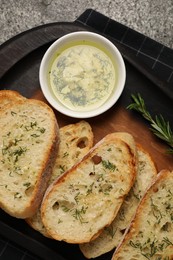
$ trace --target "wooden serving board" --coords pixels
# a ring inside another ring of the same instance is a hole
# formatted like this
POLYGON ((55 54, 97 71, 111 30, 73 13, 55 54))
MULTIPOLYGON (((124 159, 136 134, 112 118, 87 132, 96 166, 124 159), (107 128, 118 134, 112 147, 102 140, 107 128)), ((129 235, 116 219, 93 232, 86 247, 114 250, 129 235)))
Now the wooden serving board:
MULTIPOLYGON (((89 122, 94 132, 94 142, 96 143, 106 135, 113 132, 122 131, 131 133, 134 137, 137 143, 140 143, 151 155, 159 171, 165 168, 173 170, 173 155, 166 153, 167 146, 156 137, 152 133, 147 122, 139 115, 136 112, 127 110, 127 106, 131 103, 131 94, 140 93, 144 99, 147 107, 153 116, 157 114, 162 114, 166 120, 173 123, 173 117, 172 108, 173 100, 164 94, 159 87, 148 79, 145 74, 138 70, 129 61, 125 59, 126 70, 127 74, 125 88, 119 100, 110 110, 99 116, 85 120, 89 122)), ((0 51, 0 58, 1 62, 0 67, 0 89, 10 89, 19 91, 23 95, 28 98, 33 98, 46 101, 41 91, 38 77, 40 62, 46 50, 53 41, 65 34, 74 31, 84 30, 89 29, 76 23, 56 23, 36 28, 20 35, 1 46, 0 51)), ((72 245, 66 245, 65 243, 52 241, 45 238, 33 230, 20 220, 14 219, 0 211, 0 221, 2 226, 1 233, 11 239, 13 236, 15 241, 44 259, 71 259, 71 252, 75 252, 75 259, 85 259, 81 254, 78 248, 72 245)), ((60 127, 72 123, 78 122, 81 119, 70 118, 54 110, 60 127)), ((109 255, 97 259, 111 259, 110 253, 109 255)))
MULTIPOLYGON (((173 155, 166 152, 168 148, 166 144, 161 141, 151 132, 150 127, 147 122, 146 122, 133 112, 128 110, 123 106, 122 106, 121 101, 111 109, 102 115, 92 118, 84 120, 89 122, 93 130, 94 134, 94 143, 96 143, 107 134, 118 131, 127 132, 133 135, 137 143, 140 143, 150 154, 154 161, 159 172, 160 170, 165 169, 173 170, 173 155)), ((61 127, 70 123, 74 123, 79 121, 79 119, 70 118, 61 114, 54 110, 56 115, 59 126, 61 127)), ((40 89, 32 98, 41 100, 48 104, 40 89)))

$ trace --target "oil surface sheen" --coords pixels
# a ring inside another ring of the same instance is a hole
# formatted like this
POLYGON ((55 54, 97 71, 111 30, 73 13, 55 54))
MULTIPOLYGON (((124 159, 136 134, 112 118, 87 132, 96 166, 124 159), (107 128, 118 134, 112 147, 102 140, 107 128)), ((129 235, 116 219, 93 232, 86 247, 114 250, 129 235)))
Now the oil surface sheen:
POLYGON ((117 76, 115 73, 115 67, 111 59, 105 52, 98 48, 94 46, 90 45, 79 44, 68 48, 62 51, 54 60, 51 67, 49 75, 50 77, 50 85, 56 98, 67 107, 72 110, 79 111, 88 111, 100 106, 109 98, 114 89, 117 76))

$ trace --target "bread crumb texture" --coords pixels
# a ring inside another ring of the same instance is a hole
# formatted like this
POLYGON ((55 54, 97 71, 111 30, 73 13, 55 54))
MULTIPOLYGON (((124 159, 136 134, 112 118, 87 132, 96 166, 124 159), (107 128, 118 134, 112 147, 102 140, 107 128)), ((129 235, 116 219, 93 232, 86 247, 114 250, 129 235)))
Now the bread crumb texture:
POLYGON ((130 152, 129 146, 113 134, 106 137, 98 144, 93 148, 91 152, 86 155, 82 161, 68 171, 54 184, 45 197, 42 206, 42 219, 47 230, 53 238, 71 243, 80 243, 89 241, 103 229, 106 225, 110 224, 118 210, 125 196, 128 192, 134 180, 135 170, 134 156, 130 152))
POLYGON ((169 260, 173 260, 173 189, 172 191, 173 183, 173 172, 163 170, 159 175, 156 181, 147 192, 137 210, 136 215, 132 223, 130 228, 121 244, 114 253, 113 260, 119 260, 128 259, 135 260, 140 259, 169 260))
MULTIPOLYGON (((64 126, 64 127, 60 128, 60 140, 58 152, 57 151, 55 163, 53 168, 51 178, 50 178, 48 186, 66 171, 74 165, 77 161, 81 160, 86 153, 92 148, 93 144, 93 134, 92 129, 89 123, 83 120, 77 123, 64 126)), ((28 224, 36 230, 40 232, 45 236, 50 237, 43 224, 41 219, 40 208, 39 208, 34 216, 26 220, 28 224)))
POLYGON ((10 214, 17 217, 26 217, 24 212, 28 207, 28 211, 26 215, 30 215, 33 211, 29 212, 29 208, 32 207, 32 200, 39 200, 35 195, 40 188, 41 176, 44 172, 48 159, 57 136, 56 134, 54 114, 46 105, 42 105, 42 102, 30 101, 26 102, 19 102, 12 105, 6 109, 1 111, 0 118, 0 130, 1 128, 0 137, 0 174, 1 184, 0 193, 0 203, 2 208, 10 214))
POLYGON ((130 224, 131 220, 134 215, 138 205, 144 193, 155 177, 156 177, 157 173, 154 163, 150 156, 142 147, 138 145, 137 153, 138 157, 137 168, 137 172, 136 179, 133 186, 126 197, 117 215, 113 221, 110 226, 106 227, 100 235, 94 240, 89 243, 81 244, 80 248, 83 254, 88 258, 92 258, 97 257, 105 253, 110 251, 118 246, 118 245, 122 239, 126 229, 130 224))
POLYGON ((53 173, 51 179, 49 183, 50 184, 58 177, 60 176, 66 171, 70 168, 78 161, 83 158, 84 155, 92 148, 93 144, 93 133, 91 127, 89 123, 85 121, 81 121, 75 124, 70 124, 60 128, 60 140, 59 149, 53 170, 53 173))

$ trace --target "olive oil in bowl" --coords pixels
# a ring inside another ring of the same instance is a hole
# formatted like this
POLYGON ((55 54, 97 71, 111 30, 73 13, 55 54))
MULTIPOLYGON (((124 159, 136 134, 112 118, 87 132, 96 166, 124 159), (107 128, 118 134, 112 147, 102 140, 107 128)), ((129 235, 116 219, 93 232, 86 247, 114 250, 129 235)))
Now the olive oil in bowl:
POLYGON ((117 74, 115 69, 116 65, 111 59, 110 55, 109 55, 104 51, 97 47, 91 42, 82 41, 82 44, 78 43, 74 43, 73 46, 65 48, 60 52, 57 53, 52 63, 50 68, 49 75, 50 86, 55 96, 63 105, 72 110, 79 111, 90 111, 97 108, 104 104, 113 92, 116 85, 118 75, 117 74))
POLYGON ((40 85, 43 93, 48 102, 58 111, 70 117, 83 118, 93 117, 103 113, 113 106, 119 98, 124 88, 126 76, 125 64, 121 55, 117 48, 106 38, 96 33, 84 31, 79 31, 77 32, 73 32, 63 36, 54 42, 45 53, 41 62, 39 74, 40 85))

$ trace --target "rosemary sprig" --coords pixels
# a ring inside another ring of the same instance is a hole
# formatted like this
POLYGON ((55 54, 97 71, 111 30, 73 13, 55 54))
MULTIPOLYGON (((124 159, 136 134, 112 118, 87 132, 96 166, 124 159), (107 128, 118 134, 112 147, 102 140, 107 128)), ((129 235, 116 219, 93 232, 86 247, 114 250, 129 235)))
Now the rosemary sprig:
POLYGON ((170 126, 169 122, 164 119, 162 115, 157 115, 156 114, 155 119, 153 119, 146 107, 144 100, 138 92, 137 96, 136 96, 132 94, 131 97, 134 102, 130 104, 126 109, 135 110, 138 112, 148 121, 149 121, 151 128, 151 130, 157 137, 166 142, 169 147, 168 152, 169 153, 173 153, 173 133, 170 126))

